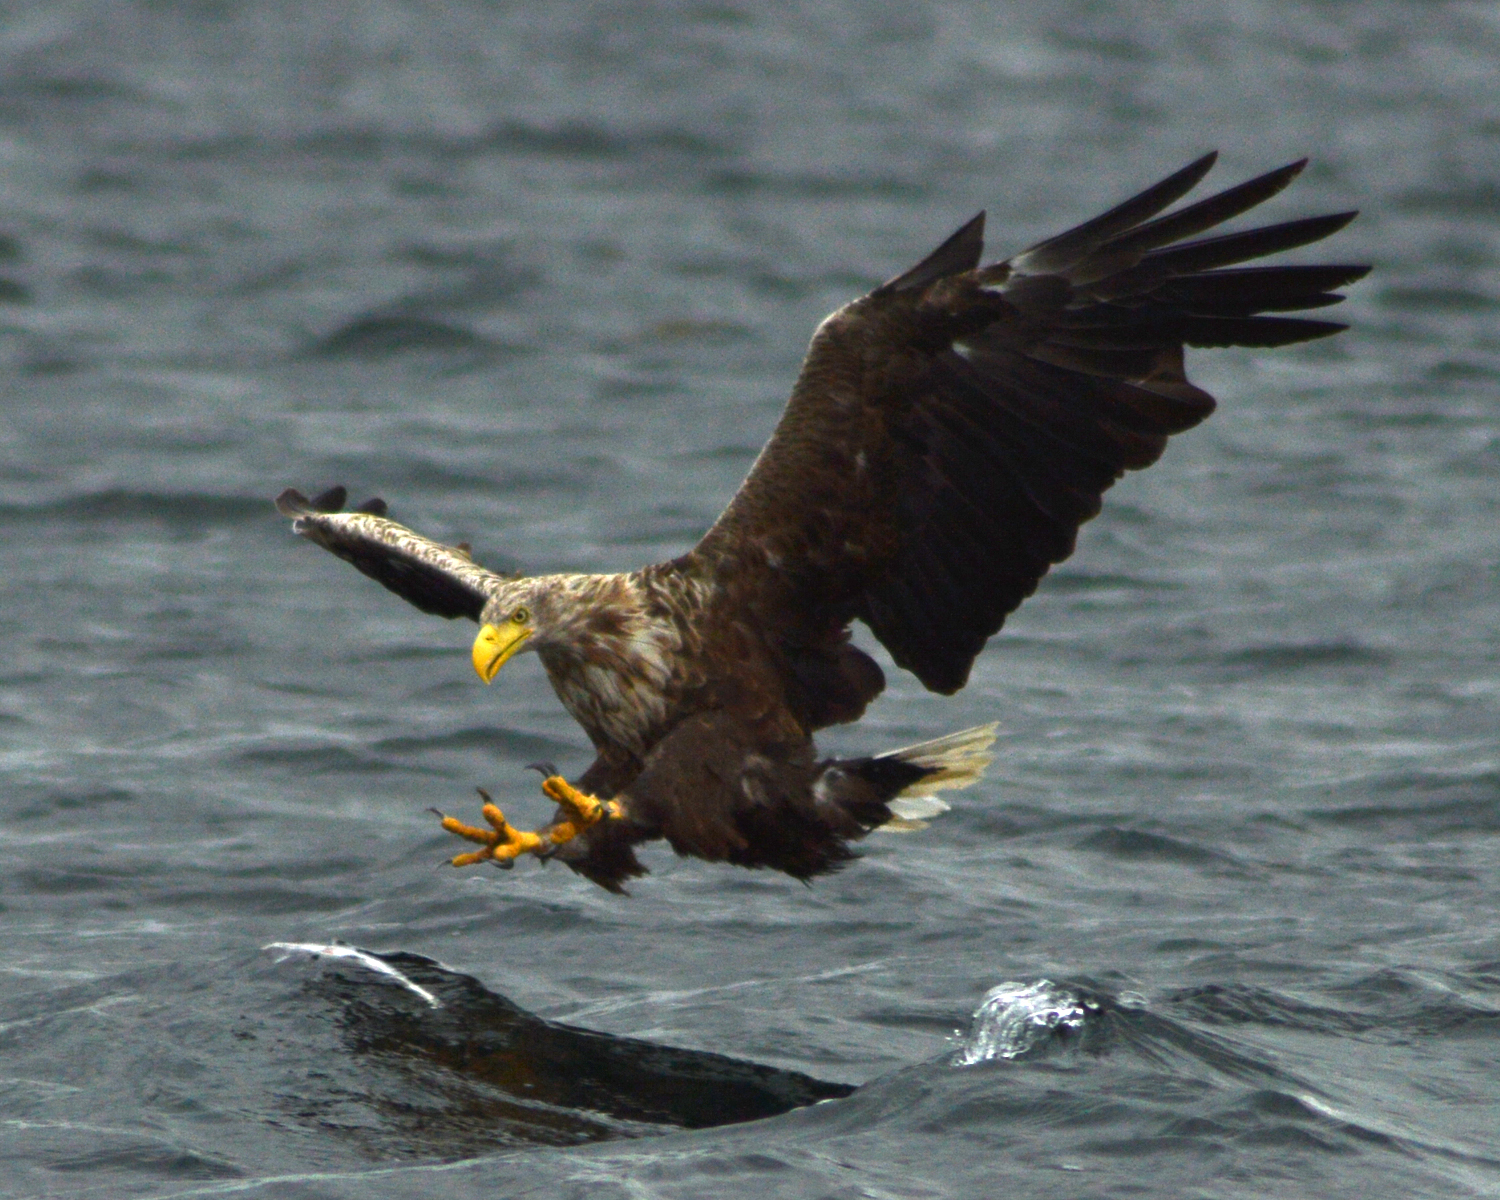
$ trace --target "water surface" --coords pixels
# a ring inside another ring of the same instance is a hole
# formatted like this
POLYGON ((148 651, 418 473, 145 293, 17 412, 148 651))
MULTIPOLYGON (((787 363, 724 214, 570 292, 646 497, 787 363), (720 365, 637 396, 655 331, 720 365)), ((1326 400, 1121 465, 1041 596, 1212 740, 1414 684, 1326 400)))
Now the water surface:
POLYGON ((1500 1087, 1500 539, 1495 480, 1500 461, 1500 25, 1486 6, 1224 0, 1172 13, 1141 4, 727 4, 69 3, 13 3, 0 19, 0 619, 8 652, 0 670, 0 1141, 14 1195, 801 1197, 1495 1195, 1500 1087), (989 645, 964 693, 944 700, 899 674, 864 722, 825 739, 833 750, 874 751, 994 719, 1004 730, 992 775, 921 836, 871 838, 859 863, 814 885, 649 853, 652 874, 622 901, 557 868, 451 873, 428 805, 463 812, 481 784, 521 819, 545 815, 528 761, 582 770, 588 749, 529 660, 487 690, 472 679, 464 629, 422 615, 286 531, 269 498, 338 482, 496 567, 617 570, 683 551, 717 514, 773 425, 812 327, 836 305, 905 267, 983 206, 997 256, 1056 231, 1217 145, 1226 183, 1307 154, 1313 166, 1271 210, 1277 220, 1358 206, 1365 215, 1320 255, 1377 265, 1340 311, 1351 332, 1289 351, 1198 353, 1191 368, 1223 408, 1114 493, 1077 552, 989 645), (264 953, 269 942, 344 943, 388 955, 450 1002, 442 1011, 356 962, 264 953), (717 1114, 691 1087, 726 1079, 717 1114))

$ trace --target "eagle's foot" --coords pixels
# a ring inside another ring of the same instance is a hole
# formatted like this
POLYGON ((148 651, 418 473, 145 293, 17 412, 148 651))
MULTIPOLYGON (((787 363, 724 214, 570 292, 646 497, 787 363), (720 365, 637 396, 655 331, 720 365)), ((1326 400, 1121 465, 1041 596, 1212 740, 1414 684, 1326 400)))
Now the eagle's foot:
POLYGON ((552 774, 543 779, 542 791, 563 808, 569 817, 548 828, 547 835, 551 843, 558 844, 565 842, 602 820, 622 818, 625 811, 618 801, 601 799, 578 790, 560 775, 552 774))
POLYGON ((492 860, 498 866, 509 867, 520 854, 541 852, 550 844, 548 839, 533 832, 518 830, 509 824, 502 812, 483 789, 476 789, 485 802, 481 810, 484 818, 491 828, 485 829, 469 825, 439 812, 443 828, 450 833, 482 845, 484 849, 455 856, 450 862, 453 867, 462 867, 492 860))

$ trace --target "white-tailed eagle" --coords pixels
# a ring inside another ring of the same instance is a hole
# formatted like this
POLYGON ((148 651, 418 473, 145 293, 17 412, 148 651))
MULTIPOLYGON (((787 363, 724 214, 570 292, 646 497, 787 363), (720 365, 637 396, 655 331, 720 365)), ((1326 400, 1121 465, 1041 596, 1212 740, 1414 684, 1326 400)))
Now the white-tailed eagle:
POLYGON ((1072 554, 1079 526, 1100 512, 1102 494, 1126 471, 1155 463, 1170 437, 1205 420, 1216 402, 1185 378, 1183 347, 1273 347, 1330 335, 1343 325, 1283 314, 1333 305, 1365 265, 1237 265, 1325 238, 1349 223, 1354 213, 1319 216, 1214 236, 1199 236, 1280 192, 1302 169, 1301 161, 1167 213, 1213 166, 1210 154, 1102 215, 1005 260, 982 265, 982 212, 916 265, 826 318, 816 331, 782 419, 737 494, 698 544, 680 557, 619 575, 508 576, 476 565, 465 546, 444 547, 388 519, 378 499, 346 513, 342 487, 310 499, 290 489, 276 501, 295 529, 428 613, 478 622, 472 663, 487 683, 513 654, 536 651, 562 704, 587 732, 598 757, 574 784, 546 769, 542 789, 560 805, 553 822, 533 832, 514 829, 491 803, 482 829, 444 817, 445 827, 482 847, 453 861, 509 864, 522 852, 557 858, 610 890, 643 873, 635 844, 664 837, 678 853, 811 878, 851 858, 850 842, 883 825, 909 822, 947 807, 931 793, 972 783, 987 764, 993 725, 867 758, 818 758, 814 731, 858 719, 885 684, 880 666, 848 640, 852 621, 863 621, 901 666, 944 695, 961 689, 980 650, 1050 568, 1072 554))

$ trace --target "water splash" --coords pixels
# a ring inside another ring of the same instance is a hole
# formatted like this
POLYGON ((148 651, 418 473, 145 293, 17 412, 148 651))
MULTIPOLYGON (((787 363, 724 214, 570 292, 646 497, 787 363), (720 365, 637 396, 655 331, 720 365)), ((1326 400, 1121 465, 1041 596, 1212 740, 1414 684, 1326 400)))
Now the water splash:
POLYGON ((1081 1030, 1091 1017, 1095 1018, 1103 1011, 1100 1001, 1075 989, 1043 979, 1030 983, 1007 981, 990 990, 974 1015, 972 1029, 962 1048, 952 1061, 954 1066, 970 1066, 997 1058, 1014 1059, 1062 1033, 1081 1030))
POLYGON ((428 990, 409 979, 406 975, 378 957, 355 947, 341 944, 325 944, 274 942, 261 948, 265 951, 279 951, 278 963, 295 954, 304 954, 317 957, 332 957, 352 960, 378 974, 393 978, 395 982, 419 996, 434 1008, 442 1007, 441 1001, 428 990))

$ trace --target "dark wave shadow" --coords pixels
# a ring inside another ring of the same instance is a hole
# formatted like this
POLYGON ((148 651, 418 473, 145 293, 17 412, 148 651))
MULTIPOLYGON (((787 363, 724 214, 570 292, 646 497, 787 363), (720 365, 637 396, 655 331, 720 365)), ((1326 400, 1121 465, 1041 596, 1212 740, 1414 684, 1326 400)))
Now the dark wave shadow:
MULTIPOLYGON (((376 1060, 383 1069, 382 1094, 359 1097, 362 1110, 379 1113, 384 1128, 350 1127, 346 1131, 375 1138, 383 1156, 405 1148, 424 1155, 451 1153, 465 1155, 490 1149, 530 1145, 561 1146, 713 1127, 775 1116, 823 1100, 847 1097, 854 1087, 750 1062, 551 1022, 528 1012, 473 979, 416 954, 396 953, 376 956, 436 998, 435 1007, 411 990, 371 984, 369 975, 333 971, 310 986, 335 1003, 343 1036, 354 1056, 376 1060)), ((337 1113, 323 1104, 309 1104, 298 1115, 325 1127, 338 1124, 337 1113)))
MULTIPOLYGON (((422 736, 393 736, 376 741, 372 746, 381 752, 407 755, 427 751, 458 751, 479 750, 490 751, 500 756, 542 758, 560 758, 580 755, 580 748, 563 740, 499 726, 477 726, 422 736)), ((438 652, 441 656, 452 657, 452 651, 445 648, 438 652)))
POLYGON ((1305 816, 1320 823, 1364 829, 1386 841, 1417 840, 1455 834, 1485 835, 1500 830, 1500 772, 1488 771, 1466 778, 1454 778, 1434 771, 1396 771, 1363 777, 1337 787, 1316 789, 1334 803, 1302 809, 1305 816))
POLYGON ((1207 869, 1229 874, 1248 874, 1245 868, 1230 855, 1188 841, 1146 831, 1107 826, 1073 843, 1077 849, 1096 852, 1124 862, 1158 862, 1207 869))
POLYGON ((312 342, 302 351, 305 357, 329 359, 378 359, 409 351, 488 356, 500 355, 507 349, 460 323, 417 315, 374 313, 355 317, 312 342))
POLYGON ((1341 1002, 1340 1006, 1320 1005, 1247 984, 1205 984, 1175 992, 1166 997, 1173 1011, 1208 1025, 1282 1027, 1304 1032, 1398 1044, 1446 1036, 1492 1038, 1500 1028, 1500 1007, 1463 994, 1467 991, 1483 997, 1490 990, 1481 971, 1436 982, 1408 969, 1384 968, 1327 988, 1326 992, 1341 1002))
MULTIPOLYGON (((1199 1024, 1255 1023, 1308 1018, 1252 996, 1255 1008, 1243 1014, 1232 989, 1209 987, 1154 1003, 1091 983, 1032 980, 1006 982, 991 990, 954 1054, 873 1079, 842 1104, 813 1107, 785 1119, 803 1143, 825 1151, 840 1137, 867 1138, 873 1129, 910 1147, 913 1135, 963 1141, 964 1153, 945 1160, 941 1195, 1089 1196, 1267 1194, 1447 1195, 1431 1187, 1457 1164, 1482 1179, 1496 1168, 1485 1140, 1394 1118, 1388 1108, 1345 1080, 1317 1081, 1300 1073, 1329 1060, 1314 1053, 1302 1060, 1199 1024), (1007 1191, 996 1193, 993 1181, 996 1162, 1008 1164, 1007 1191), (1084 1192, 1056 1182, 1058 1170, 1076 1171, 1084 1192), (1220 1002, 1228 998, 1232 1010, 1226 1022, 1220 1002), (1299 1183, 1287 1194, 1285 1180, 1299 1183)), ((1333 1040, 1349 1037, 1347 1024, 1316 1025, 1333 1040)))
POLYGON ((197 533, 206 525, 265 522, 269 508, 264 498, 209 494, 200 492, 164 493, 114 488, 107 490, 66 497, 34 504, 0 504, 0 522, 64 518, 84 520, 159 521, 175 526, 189 527, 197 533))
POLYGON ((1274 675, 1313 670, 1346 669, 1369 671, 1385 670, 1392 664, 1394 656, 1385 651, 1353 641, 1338 641, 1252 646, 1214 656, 1211 664, 1231 677, 1274 675))

